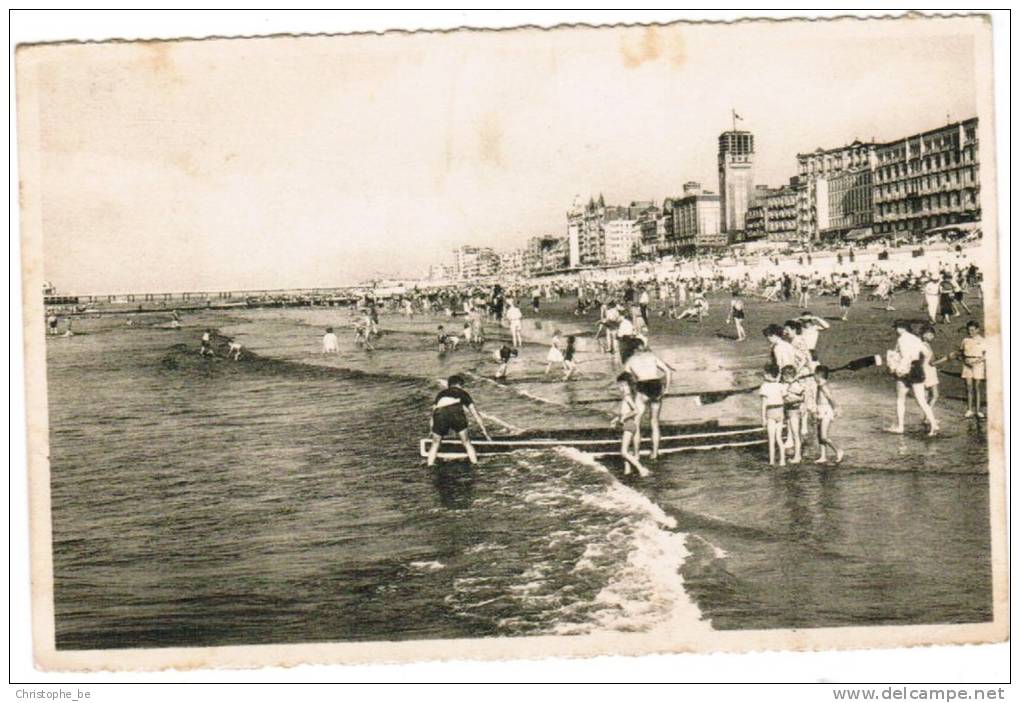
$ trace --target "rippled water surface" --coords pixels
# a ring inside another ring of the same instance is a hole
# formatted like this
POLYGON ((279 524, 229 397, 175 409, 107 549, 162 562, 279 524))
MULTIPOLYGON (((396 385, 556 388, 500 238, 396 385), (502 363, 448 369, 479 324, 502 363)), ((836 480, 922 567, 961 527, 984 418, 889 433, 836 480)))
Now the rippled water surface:
MULTIPOLYGON (((334 310, 291 310, 191 319, 181 331, 101 319, 83 327, 88 334, 48 341, 57 643, 62 648, 211 645, 655 630, 659 628, 760 628, 981 621, 991 619, 987 455, 979 426, 945 422, 946 434, 934 442, 917 433, 875 440, 875 428, 888 421, 889 397, 870 387, 843 387, 848 409, 836 432, 849 457, 842 466, 767 468, 758 449, 670 455, 654 466, 654 477, 639 482, 574 450, 553 449, 487 458, 476 471, 455 463, 430 473, 416 454, 437 380, 455 370, 473 371, 470 390, 495 427, 602 427, 612 405, 569 406, 574 400, 606 397, 604 360, 583 352, 581 381, 568 389, 557 383, 519 383, 503 388, 482 379, 493 367, 486 351, 439 357, 430 342, 435 323, 392 321, 374 353, 355 349, 346 336, 339 358, 316 354, 323 324, 344 322, 334 310), (241 362, 200 359, 194 350, 206 323, 250 350, 241 362)), ((675 353, 672 362, 697 364, 678 383, 725 386, 739 380, 741 360, 710 344, 698 353, 675 353)), ((669 420, 754 421, 753 396, 702 408, 678 399, 668 410, 669 420)), ((541 372, 544 349, 535 344, 518 362, 541 372)))

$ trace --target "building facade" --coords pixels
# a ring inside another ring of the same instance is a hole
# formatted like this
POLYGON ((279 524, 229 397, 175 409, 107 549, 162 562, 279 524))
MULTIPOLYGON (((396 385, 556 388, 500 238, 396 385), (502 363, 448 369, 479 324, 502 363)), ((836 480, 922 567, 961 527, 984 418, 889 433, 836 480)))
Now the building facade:
POLYGON ((842 240, 856 230, 870 230, 873 220, 873 195, 872 191, 873 173, 871 169, 842 172, 826 180, 827 207, 825 213, 828 227, 819 229, 819 237, 824 240, 842 240))
MULTIPOLYGON (((820 238, 822 232, 833 228, 830 193, 832 180, 845 174, 863 171, 874 171, 877 145, 856 140, 849 145, 827 150, 820 148, 810 153, 798 154, 798 177, 804 186, 799 193, 798 206, 798 237, 804 244, 820 238)), ((840 182, 840 188, 847 190, 854 188, 851 177, 840 182)))
POLYGON ((710 250, 726 246, 728 238, 721 228, 722 209, 720 196, 712 193, 700 192, 685 187, 685 196, 674 201, 673 206, 673 223, 674 237, 671 247, 671 253, 683 256, 687 256, 706 250, 710 250))
POLYGON ((793 177, 789 184, 768 191, 765 198, 766 210, 765 238, 774 242, 792 242, 797 240, 798 212, 798 200, 801 189, 798 177, 793 177))
POLYGON ((567 231, 569 262, 570 267, 604 264, 605 248, 605 235, 606 207, 604 199, 601 194, 598 199, 590 198, 587 204, 577 205, 567 213, 568 225, 567 231))
POLYGON ((457 279, 457 271, 455 265, 447 264, 434 264, 429 267, 428 278, 432 281, 451 281, 457 279))
POLYGON ((799 180, 795 176, 789 184, 774 188, 756 186, 754 199, 747 212, 746 220, 745 241, 766 240, 776 242, 788 242, 797 240, 799 180))
POLYGON ((498 273, 500 257, 490 248, 463 245, 454 250, 454 267, 458 280, 470 280, 493 275, 498 273))
POLYGON ((753 204, 748 208, 745 219, 744 241, 755 241, 766 237, 766 225, 767 209, 764 200, 753 201, 753 204))
POLYGON ((567 215, 568 223, 565 249, 569 266, 593 266, 631 261, 635 253, 643 251, 643 237, 648 237, 650 241, 657 240, 659 229, 666 233, 666 224, 658 222, 663 212, 651 201, 633 201, 627 206, 606 205, 601 194, 598 199, 591 198, 585 206, 572 209, 567 215), (611 237, 608 230, 611 224, 620 221, 634 223, 613 225, 611 237), (625 239, 630 240, 631 245, 624 255, 625 239))
POLYGON ((729 234, 730 241, 739 241, 745 228, 745 219, 747 210, 751 205, 754 189, 754 137, 749 131, 728 131, 721 134, 718 141, 718 167, 719 189, 721 201, 721 231, 729 234))
POLYGON ((528 271, 526 265, 526 249, 520 248, 500 253, 499 274, 507 276, 522 276, 527 275, 528 271))
POLYGON ((530 274, 545 273, 563 270, 569 265, 569 247, 567 237, 546 236, 532 237, 528 244, 526 258, 526 269, 530 274))
POLYGON ((632 261, 635 248, 641 244, 641 222, 636 219, 630 219, 617 218, 608 221, 605 226, 605 264, 620 264, 632 261))
POLYGON ((878 148, 873 182, 874 228, 876 234, 918 236, 932 228, 949 224, 979 221, 981 217, 977 117, 883 144, 878 148))

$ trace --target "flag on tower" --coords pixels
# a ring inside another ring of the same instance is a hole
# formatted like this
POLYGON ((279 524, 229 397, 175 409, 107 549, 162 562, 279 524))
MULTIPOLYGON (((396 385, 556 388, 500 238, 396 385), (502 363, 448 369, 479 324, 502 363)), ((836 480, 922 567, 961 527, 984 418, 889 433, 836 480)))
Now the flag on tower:
POLYGON ((732 112, 734 121, 735 120, 743 120, 743 118, 733 110, 732 112))

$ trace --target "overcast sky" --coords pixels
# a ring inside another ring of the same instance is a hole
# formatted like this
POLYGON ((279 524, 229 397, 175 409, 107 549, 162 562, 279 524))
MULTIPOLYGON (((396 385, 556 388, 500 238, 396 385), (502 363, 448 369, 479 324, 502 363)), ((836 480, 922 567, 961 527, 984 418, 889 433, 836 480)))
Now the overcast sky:
POLYGON ((716 191, 716 141, 735 108, 756 138, 756 182, 776 186, 796 173, 796 153, 862 140, 887 140, 975 115, 974 35, 953 20, 672 26, 664 28, 528 30, 497 32, 39 47, 19 53, 19 94, 29 94, 32 105, 19 105, 23 144, 37 145, 38 169, 24 185, 40 196, 45 276, 61 290, 76 293, 343 285, 378 276, 421 274, 461 242, 510 249, 539 233, 565 234, 565 213, 575 196, 603 193, 610 204, 674 196, 689 179, 716 191))

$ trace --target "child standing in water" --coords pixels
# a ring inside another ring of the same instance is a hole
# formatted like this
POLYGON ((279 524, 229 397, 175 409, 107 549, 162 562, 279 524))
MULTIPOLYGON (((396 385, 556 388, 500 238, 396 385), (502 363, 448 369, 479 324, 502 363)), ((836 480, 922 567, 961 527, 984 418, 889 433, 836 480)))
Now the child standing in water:
POLYGON ((339 353, 338 338, 334 331, 333 327, 326 327, 322 340, 322 353, 325 354, 330 353, 335 354, 339 353))
POLYGON ((576 363, 574 359, 576 352, 576 337, 571 335, 566 338, 566 346, 563 357, 563 365, 565 372, 563 380, 565 381, 570 379, 576 370, 576 363))
POLYGON ((641 464, 638 453, 632 449, 633 439, 637 432, 637 418, 638 412, 635 398, 634 379, 629 373, 623 372, 617 378, 617 385, 621 395, 620 413, 611 421, 611 427, 622 426, 622 434, 620 452, 625 462, 624 471, 626 475, 630 475, 632 466, 636 469, 641 477, 646 477, 651 473, 641 464))
POLYGON ((967 322, 966 329, 967 335, 961 342, 960 350, 954 354, 963 361, 961 377, 965 382, 967 389, 967 410, 964 417, 972 417, 985 418, 982 408, 982 387, 986 378, 986 362, 987 350, 985 338, 980 334, 980 325, 974 320, 967 322))
POLYGON ((215 356, 212 346, 212 329, 206 329, 201 338, 200 349, 199 354, 204 357, 207 356, 211 357, 215 356))
POLYGON ((798 379, 798 370, 793 366, 788 365, 781 369, 781 380, 784 386, 783 398, 787 430, 792 440, 793 452, 790 463, 797 464, 801 462, 802 437, 801 432, 801 416, 805 393, 804 387, 798 379))
POLYGON ((827 450, 831 450, 835 455, 835 464, 842 463, 844 452, 834 444, 829 437, 829 431, 838 409, 828 384, 829 370, 827 366, 820 365, 815 368, 814 373, 817 390, 817 433, 820 454, 815 463, 824 464, 828 463, 827 450))
POLYGON ((505 342, 497 352, 497 358, 499 364, 495 378, 498 380, 506 380, 508 371, 508 367, 510 360, 518 355, 518 351, 505 342))
POLYGON ((785 466, 785 453, 782 436, 784 419, 784 386, 778 380, 778 368, 771 364, 765 368, 764 379, 759 391, 761 399, 761 416, 762 426, 766 428, 769 448, 769 465, 776 465, 777 461, 779 466, 785 466))
POLYGON ((558 330, 556 330, 553 335, 549 351, 547 355, 547 365, 544 374, 547 375, 554 364, 562 364, 564 361, 564 357, 560 347, 560 334, 558 330))

